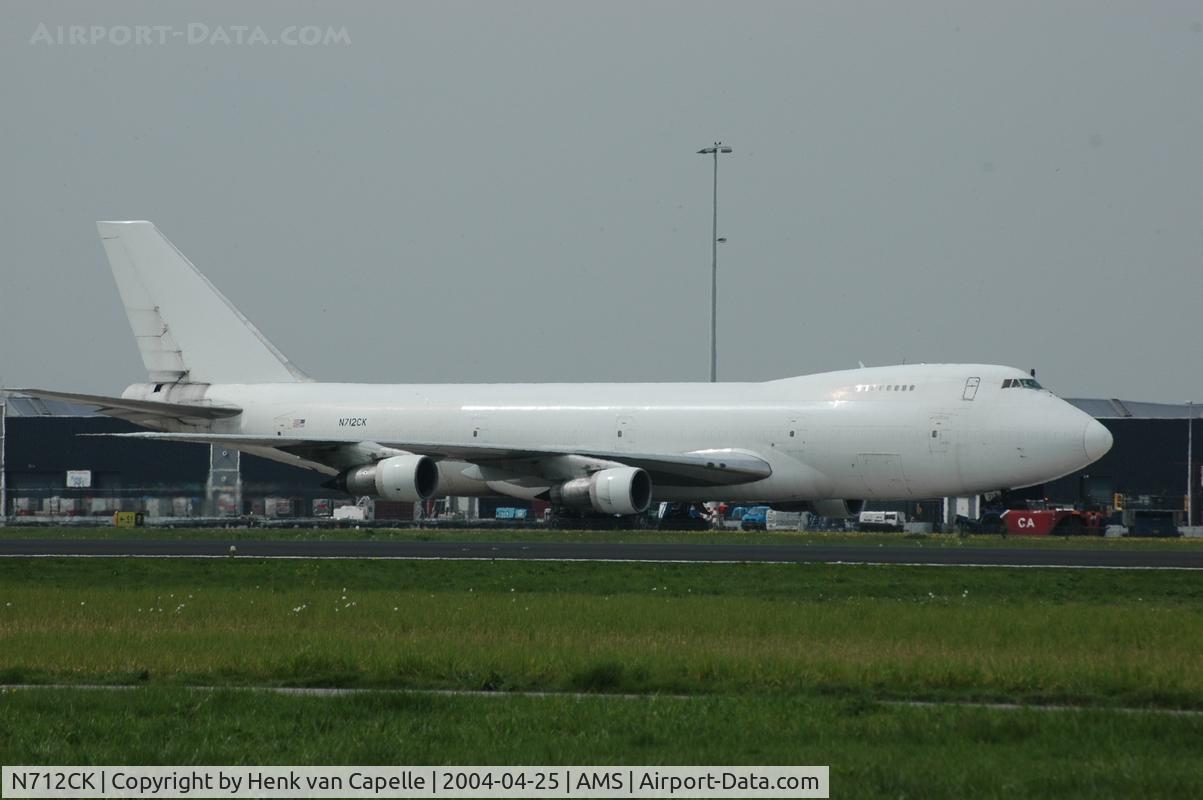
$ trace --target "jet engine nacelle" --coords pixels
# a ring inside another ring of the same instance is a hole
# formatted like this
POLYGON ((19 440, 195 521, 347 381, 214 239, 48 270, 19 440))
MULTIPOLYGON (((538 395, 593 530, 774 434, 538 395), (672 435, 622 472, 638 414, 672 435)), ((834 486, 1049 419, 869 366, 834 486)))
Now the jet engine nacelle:
POLYGON ((858 516, 864 505, 864 500, 859 500, 830 499, 822 500, 811 501, 810 505, 814 513, 820 516, 830 518, 853 518, 858 516))
POLYGON ((373 464, 356 467, 341 473, 330 485, 356 496, 371 496, 389 500, 409 502, 418 502, 435 495, 439 485, 439 472, 437 463, 425 455, 407 454, 386 458, 373 464))
POLYGON ((631 467, 619 467, 599 471, 586 478, 573 479, 551 489, 550 496, 553 503, 576 509, 591 509, 600 513, 616 515, 639 514, 646 510, 651 500, 652 488, 651 479, 643 469, 631 467))

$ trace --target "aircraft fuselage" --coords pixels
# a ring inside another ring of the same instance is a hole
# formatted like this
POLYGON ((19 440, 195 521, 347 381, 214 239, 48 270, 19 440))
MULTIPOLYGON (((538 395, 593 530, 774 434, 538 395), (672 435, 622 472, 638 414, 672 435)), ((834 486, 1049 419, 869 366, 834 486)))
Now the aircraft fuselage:
MULTIPOLYGON (((1032 382, 1027 374, 1009 367, 957 364, 867 368, 753 383, 547 384, 470 384, 404 385, 310 383, 232 384, 208 386, 204 401, 242 407, 239 417, 213 422, 211 432, 254 436, 376 442, 437 442, 504 448, 547 447, 623 453, 670 453, 724 449, 752 453, 771 464, 772 475, 748 483, 708 487, 655 484, 654 497, 659 500, 805 501, 824 498, 901 499, 973 494, 1040 483, 1080 469, 1104 454, 1111 444, 1110 434, 1095 420, 1032 382)), ((443 461, 440 493, 534 496, 548 487, 549 480, 508 478, 504 468, 483 474, 464 463, 443 461)), ((126 397, 154 399, 148 384, 128 388, 126 397)))

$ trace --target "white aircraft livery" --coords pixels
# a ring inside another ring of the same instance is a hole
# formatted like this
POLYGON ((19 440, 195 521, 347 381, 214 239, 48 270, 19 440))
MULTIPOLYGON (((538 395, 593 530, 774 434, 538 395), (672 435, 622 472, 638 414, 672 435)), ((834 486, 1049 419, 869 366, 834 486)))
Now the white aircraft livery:
POLYGON ((380 385, 315 382, 296 367, 148 221, 98 222, 100 235, 148 375, 147 382, 129 386, 119 398, 23 388, 30 395, 93 404, 105 413, 153 430, 117 436, 215 444, 326 473, 331 485, 352 494, 415 502, 440 495, 542 498, 560 509, 620 515, 642 513, 652 500, 760 502, 836 516, 854 515, 863 501, 969 495, 1034 485, 1071 473, 1097 460, 1111 448, 1112 436, 1099 422, 1042 388, 1030 374, 1010 367, 970 364, 915 364, 850 370, 752 383, 653 383, 380 385))

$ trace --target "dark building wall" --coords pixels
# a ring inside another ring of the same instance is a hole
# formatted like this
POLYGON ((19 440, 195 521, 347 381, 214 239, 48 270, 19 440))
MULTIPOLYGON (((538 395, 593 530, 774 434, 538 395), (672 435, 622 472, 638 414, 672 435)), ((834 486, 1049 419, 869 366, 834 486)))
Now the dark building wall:
MULTIPOLYGON (((148 494, 203 494, 208 475, 209 453, 206 445, 80 436, 85 433, 116 433, 143 430, 131 424, 103 417, 14 417, 7 420, 8 476, 11 494, 62 495, 107 494, 133 496, 148 494), (94 489, 65 491, 65 472, 72 469, 92 469, 94 489)), ((1043 494, 1051 499, 1073 503, 1085 501, 1088 490, 1106 495, 1113 493, 1183 496, 1186 482, 1186 420, 1162 419, 1107 419, 1102 422, 1111 430, 1116 441, 1110 453, 1086 469, 1045 485, 1043 494)), ((326 478, 322 474, 243 454, 241 465, 244 494, 294 497, 306 502, 315 497, 339 496, 319 486, 326 478)), ((1194 462, 1196 525, 1203 499, 1198 483, 1200 456, 1194 462)), ((873 508, 896 508, 914 516, 913 504, 874 504, 873 508)), ((499 500, 494 505, 523 505, 515 500, 499 500)), ((1203 440, 1199 442, 1195 452, 1203 451, 1203 440)), ((485 502, 481 514, 492 511, 485 502)), ((1203 438, 1203 426, 1194 432, 1203 438)), ((933 504, 923 502, 925 512, 933 504)))
MULTIPOLYGON (((1113 433, 1114 445, 1104 457, 1085 469, 1045 485, 1045 495, 1051 499, 1066 502, 1088 502, 1087 493, 1121 493, 1129 495, 1156 495, 1182 498, 1186 492, 1187 474, 1187 419, 1105 419, 1100 421, 1113 433), (1105 491, 1109 481, 1110 492, 1105 491)), ((1191 473, 1194 484, 1195 507, 1200 503, 1199 475, 1200 455, 1196 447, 1191 473)), ((1203 427, 1196 426, 1196 435, 1203 431, 1203 427)), ((1194 519, 1200 519, 1197 510, 1194 519)))
POLYGON ((208 456, 206 448, 192 445, 82 436, 83 434, 132 432, 140 429, 126 422, 100 417, 21 417, 8 419, 7 428, 7 461, 10 490, 17 493, 23 490, 64 489, 66 470, 85 469, 93 471, 93 492, 158 491, 179 487, 198 492, 203 491, 207 476, 208 456))
MULTIPOLYGON (((72 494, 64 489, 67 470, 84 469, 93 471, 93 488, 75 493, 135 495, 148 494, 203 494, 208 476, 209 445, 84 436, 80 434, 133 432, 143 430, 127 422, 101 417, 14 417, 7 420, 7 459, 10 493, 72 494)), ((240 462, 244 492, 285 495, 331 494, 319 486, 326 478, 319 473, 244 454, 240 462)))

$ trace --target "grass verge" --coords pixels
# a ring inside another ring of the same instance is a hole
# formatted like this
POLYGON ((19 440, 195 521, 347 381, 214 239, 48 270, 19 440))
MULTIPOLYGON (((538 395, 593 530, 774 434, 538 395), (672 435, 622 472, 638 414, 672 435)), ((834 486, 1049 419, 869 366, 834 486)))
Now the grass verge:
POLYGON ((700 565, 526 562, 433 562, 121 559, 0 559, 0 683, 101 683, 406 687, 497 691, 526 690, 692 694, 822 694, 838 697, 1009 700, 1203 708, 1203 586, 1192 573, 829 565, 731 564, 700 565))
POLYGON ((828 764, 833 797, 1188 797, 1203 794, 1203 775, 1194 763, 1203 719, 1097 710, 1063 712, 891 707, 862 699, 785 696, 662 698, 381 695, 302 697, 238 691, 201 692, 179 688, 155 687, 131 691, 22 690, 0 693, 0 760, 5 763, 130 764, 828 764))

